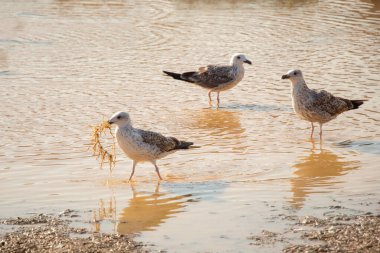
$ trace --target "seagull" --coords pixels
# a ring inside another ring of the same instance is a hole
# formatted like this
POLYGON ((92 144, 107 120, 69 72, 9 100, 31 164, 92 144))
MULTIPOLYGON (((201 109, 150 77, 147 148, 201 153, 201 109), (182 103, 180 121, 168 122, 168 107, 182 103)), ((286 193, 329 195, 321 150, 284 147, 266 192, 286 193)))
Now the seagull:
POLYGON ((292 99, 293 108, 296 114, 302 119, 311 122, 311 133, 310 138, 313 138, 314 126, 313 122, 318 122, 320 126, 320 142, 322 139, 322 125, 337 117, 340 114, 346 111, 359 108, 366 100, 353 100, 337 97, 324 90, 319 92, 308 88, 300 70, 290 70, 287 74, 283 75, 281 79, 288 79, 291 81, 292 99))
POLYGON ((115 133, 118 144, 123 151, 129 158, 133 160, 133 168, 129 180, 130 182, 134 174, 136 165, 141 162, 151 162, 155 167, 156 172, 160 180, 162 180, 156 161, 178 150, 187 149, 191 148, 193 142, 180 141, 173 137, 166 137, 159 133, 138 129, 133 127, 129 114, 126 112, 116 112, 108 121, 108 123, 117 125, 115 133))
POLYGON ((233 55, 230 61, 230 65, 209 65, 205 67, 200 67, 198 71, 186 72, 181 74, 167 71, 162 71, 166 74, 178 80, 184 81, 196 84, 208 90, 209 104, 212 105, 211 92, 217 92, 217 106, 219 107, 220 100, 219 97, 219 93, 232 88, 238 84, 242 80, 244 76, 244 70, 243 63, 247 63, 251 65, 253 63, 249 60, 248 60, 244 54, 238 54, 233 55))

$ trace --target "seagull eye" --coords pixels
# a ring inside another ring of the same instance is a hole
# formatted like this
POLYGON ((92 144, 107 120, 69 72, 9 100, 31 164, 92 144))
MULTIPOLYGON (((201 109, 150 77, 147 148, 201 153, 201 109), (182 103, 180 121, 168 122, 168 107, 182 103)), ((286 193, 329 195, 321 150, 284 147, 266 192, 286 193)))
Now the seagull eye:
POLYGON ((121 119, 121 116, 118 116, 117 119, 121 119))
POLYGON ((238 56, 237 59, 240 59, 242 57, 238 56))
POLYGON ((297 72, 294 72, 294 75, 297 75, 297 72))

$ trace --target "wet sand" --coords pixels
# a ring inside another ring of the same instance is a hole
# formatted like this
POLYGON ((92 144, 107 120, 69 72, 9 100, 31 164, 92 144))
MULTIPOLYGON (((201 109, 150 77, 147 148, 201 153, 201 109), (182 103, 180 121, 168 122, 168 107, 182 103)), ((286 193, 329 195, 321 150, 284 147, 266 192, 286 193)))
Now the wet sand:
MULTIPOLYGON (((272 232, 264 229, 259 235, 252 235, 247 238, 256 247, 274 248, 277 243, 284 245, 281 250, 285 253, 318 252, 356 252, 371 253, 380 252, 380 214, 367 213, 362 215, 348 215, 340 213, 331 213, 322 218, 310 216, 292 216, 280 215, 276 218, 289 221, 289 228, 283 232, 272 232)), ((16 252, 128 252, 157 252, 148 247, 152 246, 137 242, 130 236, 102 233, 93 233, 85 228, 69 226, 73 218, 77 216, 72 214, 75 210, 67 210, 56 216, 41 214, 32 216, 3 219, 0 223, 10 227, 11 232, 1 235, 0 251, 5 253, 16 252)), ((341 209, 341 206, 335 206, 331 209, 341 209)), ((241 251, 237 247, 235 251, 241 251)), ((164 249, 158 252, 166 252, 164 249)))
POLYGON ((297 224, 300 228, 294 227, 292 229, 295 233, 299 233, 301 238, 310 241, 302 244, 288 246, 282 251, 286 253, 301 252, 365 252, 369 253, 376 252, 380 252, 380 215, 354 216, 338 215, 340 216, 330 216, 324 219, 320 219, 313 217, 305 217, 297 224), (306 227, 306 229, 301 228, 306 227))
POLYGON ((23 218, 19 217, 2 220, 2 224, 10 226, 14 226, 14 231, 5 234, 0 242, 0 251, 3 252, 76 252, 124 252, 141 253, 147 251, 143 249, 143 244, 133 241, 132 237, 121 235, 96 233, 89 236, 89 232, 86 228, 70 227, 70 221, 67 217, 46 215, 47 214, 40 214, 23 218))

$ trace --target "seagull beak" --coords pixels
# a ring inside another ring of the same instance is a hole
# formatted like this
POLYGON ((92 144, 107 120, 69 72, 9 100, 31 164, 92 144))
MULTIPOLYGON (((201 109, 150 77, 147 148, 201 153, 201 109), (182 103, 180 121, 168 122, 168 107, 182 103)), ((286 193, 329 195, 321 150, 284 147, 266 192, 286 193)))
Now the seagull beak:
POLYGON ((251 65, 253 63, 251 61, 247 60, 245 60, 244 63, 247 63, 251 65))
POLYGON ((282 79, 289 79, 289 76, 287 75, 282 75, 282 79))
POLYGON ((114 123, 110 120, 108 120, 108 123, 111 125, 114 123))

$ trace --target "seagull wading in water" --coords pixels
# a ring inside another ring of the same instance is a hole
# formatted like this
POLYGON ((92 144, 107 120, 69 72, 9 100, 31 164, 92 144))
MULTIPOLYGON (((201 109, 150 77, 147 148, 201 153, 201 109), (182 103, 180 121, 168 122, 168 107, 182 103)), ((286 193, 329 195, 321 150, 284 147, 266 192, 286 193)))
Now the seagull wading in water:
POLYGON ((129 114, 125 112, 116 112, 108 121, 108 123, 117 125, 115 132, 118 144, 123 151, 129 158, 133 160, 133 166, 129 181, 131 180, 134 174, 136 165, 140 162, 150 162, 155 166, 156 172, 160 180, 162 180, 156 161, 178 150, 185 149, 189 149, 193 144, 193 142, 180 141, 173 137, 167 137, 155 132, 138 129, 133 127, 129 114))
POLYGON ((237 85, 244 77, 244 69, 243 64, 245 63, 252 64, 250 60, 247 59, 245 55, 241 54, 234 54, 230 61, 230 65, 209 65, 206 67, 200 67, 198 71, 186 72, 181 74, 167 71, 162 71, 166 74, 178 80, 184 81, 196 84, 208 90, 209 104, 212 105, 211 92, 217 92, 217 106, 219 107, 220 100, 219 97, 220 92, 230 89, 237 85))
POLYGON ((300 70, 290 70, 287 74, 283 75, 281 79, 288 79, 291 81, 292 101, 294 112, 302 119, 311 122, 311 138, 313 137, 314 127, 314 122, 318 122, 320 126, 320 140, 322 140, 322 125, 337 117, 340 114, 346 111, 356 109, 367 100, 351 100, 333 96, 332 94, 324 90, 319 92, 308 88, 300 70))

